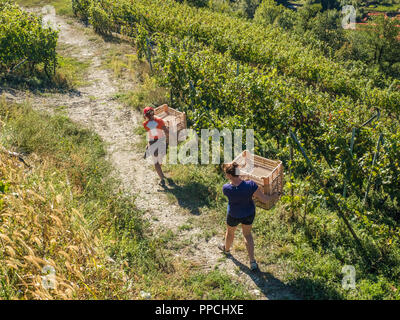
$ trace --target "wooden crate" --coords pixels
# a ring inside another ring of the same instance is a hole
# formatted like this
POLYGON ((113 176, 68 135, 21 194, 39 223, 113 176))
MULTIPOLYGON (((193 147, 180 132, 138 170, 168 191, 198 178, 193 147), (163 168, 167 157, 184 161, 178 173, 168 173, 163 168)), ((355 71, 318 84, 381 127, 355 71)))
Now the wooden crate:
POLYGON ((166 103, 156 108, 154 111, 155 116, 156 116, 164 120, 168 129, 171 127, 175 127, 177 130, 176 134, 179 135, 180 131, 187 128, 186 114, 183 112, 181 112, 169 107, 166 103))
MULTIPOLYGON (((233 161, 239 164, 240 172, 239 174, 242 179, 247 180, 253 180, 262 189, 264 194, 271 195, 275 193, 282 194, 283 190, 283 178, 284 174, 282 162, 278 160, 270 160, 256 155, 252 155, 247 149, 238 156, 233 161), (246 166, 251 165, 251 160, 252 156, 254 160, 251 172, 246 166)), ((273 207, 278 200, 273 201, 271 200, 266 203, 260 201, 254 198, 255 203, 256 205, 265 209, 269 209, 273 207)))

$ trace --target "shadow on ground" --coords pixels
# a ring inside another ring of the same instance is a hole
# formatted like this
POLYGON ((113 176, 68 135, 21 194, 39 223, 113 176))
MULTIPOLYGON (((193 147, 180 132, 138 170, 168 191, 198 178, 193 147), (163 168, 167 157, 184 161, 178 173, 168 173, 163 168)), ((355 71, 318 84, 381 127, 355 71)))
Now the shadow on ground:
POLYGON ((0 79, 0 95, 7 93, 15 97, 19 93, 22 91, 28 91, 33 94, 50 93, 54 93, 65 94, 71 97, 81 97, 81 92, 73 88, 52 86, 50 84, 49 86, 32 84, 28 82, 20 81, 22 82, 6 82, 0 79))
POLYGON ((335 289, 327 287, 326 282, 313 279, 305 278, 299 278, 290 283, 292 285, 299 288, 302 288, 304 299, 321 300, 340 300, 344 299, 343 295, 335 289))
POLYGON ((231 255, 226 257, 231 260, 242 272, 248 275, 257 286, 262 293, 270 300, 299 300, 303 299, 297 291, 291 286, 285 284, 271 274, 267 272, 263 272, 262 270, 256 271, 252 271, 245 265, 239 261, 231 255))
POLYGON ((171 179, 167 186, 163 187, 165 193, 169 193, 173 195, 176 199, 181 207, 189 210, 191 214, 196 215, 201 215, 200 208, 209 205, 207 198, 209 192, 208 188, 200 183, 196 182, 191 182, 184 185, 183 186, 175 184, 171 179))

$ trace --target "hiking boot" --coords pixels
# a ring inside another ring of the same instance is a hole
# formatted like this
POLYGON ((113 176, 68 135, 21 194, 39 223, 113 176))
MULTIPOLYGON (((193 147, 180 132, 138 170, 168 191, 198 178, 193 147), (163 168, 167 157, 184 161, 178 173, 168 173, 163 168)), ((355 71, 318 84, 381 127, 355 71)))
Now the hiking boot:
POLYGON ((259 270, 259 269, 258 265, 256 261, 252 261, 254 262, 250 262, 250 269, 251 271, 255 271, 259 270))
POLYGON ((164 179, 160 181, 159 184, 160 186, 165 187, 166 186, 165 181, 164 179))

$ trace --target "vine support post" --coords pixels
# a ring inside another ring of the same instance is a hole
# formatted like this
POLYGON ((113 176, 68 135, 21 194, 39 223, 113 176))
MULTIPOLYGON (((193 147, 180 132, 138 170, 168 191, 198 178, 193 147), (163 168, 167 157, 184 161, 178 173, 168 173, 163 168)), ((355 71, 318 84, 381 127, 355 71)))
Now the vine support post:
MULTIPOLYGON (((353 152, 354 142, 356 132, 356 128, 353 128, 352 131, 352 136, 350 144, 350 154, 351 158, 353 156, 353 152)), ((344 181, 343 198, 346 198, 347 188, 347 183, 349 176, 350 172, 350 168, 347 169, 346 177, 344 181)))
POLYGON ((370 184, 372 177, 374 167, 379 155, 380 144, 384 142, 382 142, 383 138, 383 134, 381 133, 378 139, 377 145, 376 147, 376 151, 374 154, 374 155, 371 167, 371 172, 368 179, 367 184, 365 195, 363 200, 363 204, 365 204, 368 196, 370 185, 370 184))
POLYGON ((293 172, 292 168, 293 164, 293 148, 291 144, 290 145, 290 162, 289 171, 291 187, 291 217, 295 216, 294 215, 293 206, 294 195, 293 178, 293 172))
POLYGON ((315 171, 310 160, 307 155, 304 149, 301 145, 301 144, 294 133, 290 130, 289 131, 292 138, 295 142, 299 148, 302 154, 306 160, 308 165, 310 168, 312 172, 316 172, 315 171))

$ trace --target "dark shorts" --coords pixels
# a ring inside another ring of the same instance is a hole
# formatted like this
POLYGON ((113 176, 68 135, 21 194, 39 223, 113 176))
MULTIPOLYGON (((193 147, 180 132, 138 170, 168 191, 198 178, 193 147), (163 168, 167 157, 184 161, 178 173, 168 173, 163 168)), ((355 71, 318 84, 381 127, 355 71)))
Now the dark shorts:
POLYGON ((252 225, 253 222, 255 217, 255 214, 252 215, 247 217, 241 218, 235 218, 231 216, 228 213, 226 220, 227 224, 231 227, 235 227, 239 225, 240 223, 246 225, 252 225))

